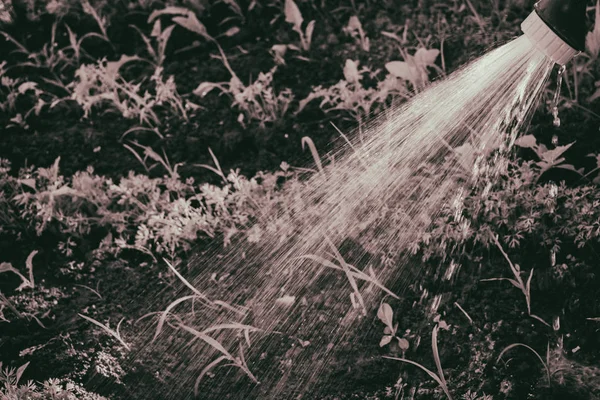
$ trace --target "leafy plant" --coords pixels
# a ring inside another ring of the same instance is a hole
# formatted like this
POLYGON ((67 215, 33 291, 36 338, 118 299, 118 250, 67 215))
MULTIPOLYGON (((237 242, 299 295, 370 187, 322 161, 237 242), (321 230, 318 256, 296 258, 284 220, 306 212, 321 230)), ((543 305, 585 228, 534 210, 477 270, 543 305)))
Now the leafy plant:
POLYGON ((378 310, 377 315, 378 319, 386 325, 384 331, 384 335, 380 342, 380 347, 387 345, 394 339, 398 340, 398 345, 404 354, 409 347, 409 343, 407 339, 401 338, 397 336, 398 323, 393 323, 393 311, 390 305, 386 303, 382 302, 378 310))
POLYGON ((163 30, 162 28, 160 19, 156 19, 154 23, 150 37, 154 39, 155 43, 154 47, 151 39, 145 35, 139 28, 134 25, 129 26, 135 30, 136 30, 146 45, 146 50, 151 58, 151 63, 156 67, 154 68, 162 67, 164 63, 166 55, 165 56, 167 45, 175 25, 170 25, 163 30))
POLYGON ((418 363, 404 358, 393 357, 389 356, 384 356, 384 358, 394 360, 413 365, 419 368, 429 375, 442 389, 448 399, 452 400, 452 397, 449 391, 446 380, 445 380, 438 349, 437 338, 439 327, 437 324, 433 329, 432 334, 432 346, 433 354, 436 365, 438 372, 437 374, 418 363))
POLYGON ((577 174, 582 175, 583 170, 577 170, 573 165, 564 163, 565 159, 562 155, 575 143, 562 146, 558 146, 550 151, 544 144, 538 144, 537 141, 533 135, 526 135, 519 138, 514 144, 523 148, 528 148, 533 150, 539 159, 535 164, 540 169, 539 174, 540 176, 545 172, 553 168, 558 168, 565 169, 576 172, 577 174))
POLYGON ((72 382, 62 382, 57 379, 49 379, 39 385, 31 381, 21 385, 21 380, 24 373, 29 364, 29 361, 18 368, 3 368, 1 361, 0 363, 0 398, 3 400, 100 400, 108 400, 103 397, 86 391, 72 382))
POLYGON ((401 50, 404 61, 394 61, 388 62, 385 66, 389 73, 394 77, 402 79, 411 83, 413 89, 417 92, 421 91, 429 81, 429 68, 433 68, 441 72, 435 62, 441 51, 434 49, 428 49, 420 47, 413 56, 402 50, 401 50))
POLYGON ((377 82, 376 87, 366 87, 363 81, 367 75, 375 77, 379 71, 374 72, 365 67, 359 69, 359 62, 347 59, 343 70, 344 79, 339 81, 336 85, 326 88, 319 86, 314 87, 308 97, 300 101, 297 113, 301 112, 310 102, 316 99, 321 99, 320 107, 326 112, 343 110, 349 112, 354 119, 360 122, 365 120, 374 112, 384 105, 390 96, 397 96, 408 98, 408 93, 404 84, 392 75, 387 75, 385 79, 377 82))
POLYGON ((342 271, 348 280, 352 289, 350 297, 353 307, 362 311, 363 315, 367 315, 367 311, 365 303, 356 281, 357 279, 362 280, 379 288, 394 298, 398 299, 398 296, 385 287, 378 279, 371 266, 368 273, 369 274, 346 262, 339 251, 328 237, 326 241, 334 256, 339 265, 332 262, 321 256, 311 254, 297 257, 297 259, 304 259, 314 261, 326 267, 342 271))
POLYGON ((88 316, 81 314, 77 314, 82 318, 88 321, 101 328, 108 334, 118 340, 121 345, 127 350, 131 350, 131 347, 125 342, 120 333, 120 327, 125 318, 120 320, 115 329, 110 328, 108 324, 106 325, 88 316))
POLYGON ((243 125, 245 119, 258 121, 263 127, 266 123, 280 120, 287 112, 291 103, 294 99, 294 96, 290 89, 285 89, 276 94, 272 86, 273 76, 277 67, 272 68, 269 72, 265 73, 261 72, 256 80, 248 85, 244 85, 237 75, 231 68, 225 57, 224 53, 222 53, 222 58, 223 63, 232 76, 229 82, 214 83, 212 82, 203 82, 194 90, 194 94, 203 97, 213 90, 217 89, 222 93, 227 94, 232 100, 232 106, 241 111, 237 120, 243 125))
POLYGON ((526 283, 522 280, 520 266, 517 264, 513 264, 512 262, 502 247, 498 239, 495 235, 492 235, 492 239, 508 263, 512 273, 513 273, 514 279, 508 278, 497 278, 485 279, 482 281, 507 281, 517 288, 521 290, 525 297, 528 315, 538 320, 547 326, 551 326, 538 316, 531 313, 531 281, 533 277, 534 269, 532 268, 526 283))
MULTIPOLYGON (((512 349, 519 347, 522 347, 527 349, 534 354, 537 358, 542 364, 545 370, 547 375, 548 385, 551 385, 551 375, 548 363, 544 361, 544 360, 539 353, 529 346, 525 344, 519 343, 514 343, 504 348, 498 357, 497 362, 499 362, 504 354, 512 349)), ((548 349, 548 358, 549 356, 549 347, 548 349)))
POLYGON ((177 92, 173 75, 164 81, 162 74, 162 66, 156 69, 150 80, 153 84, 154 94, 147 90, 142 93, 140 83, 135 84, 124 79, 120 74, 119 70, 127 63, 140 60, 138 56, 122 56, 118 61, 109 62, 104 59, 95 64, 89 65, 83 63, 75 73, 77 80, 68 86, 72 91, 71 99, 81 106, 84 112, 84 118, 89 116, 91 109, 101 104, 107 104, 112 108, 116 110, 125 118, 138 118, 141 124, 154 125, 159 125, 160 121, 154 110, 156 106, 166 105, 187 120, 187 114, 182 101, 177 92))
POLYGON ((302 27, 304 20, 299 8, 293 0, 285 0, 285 6, 284 11, 285 17, 285 21, 293 26, 293 30, 299 35, 301 49, 305 51, 309 51, 311 46, 313 33, 315 26, 315 21, 313 20, 308 23, 304 31, 302 27))
POLYGON ((348 35, 354 38, 360 45, 363 51, 368 52, 370 49, 370 41, 363 29, 362 25, 360 21, 357 16, 351 16, 348 23, 344 28, 344 32, 348 35))

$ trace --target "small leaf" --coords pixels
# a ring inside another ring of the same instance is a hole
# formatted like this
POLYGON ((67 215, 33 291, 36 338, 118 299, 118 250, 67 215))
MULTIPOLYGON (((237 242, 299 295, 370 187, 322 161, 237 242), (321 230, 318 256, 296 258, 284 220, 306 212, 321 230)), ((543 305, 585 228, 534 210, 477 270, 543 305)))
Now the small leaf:
POLYGON ((153 27, 151 34, 151 37, 159 37, 162 31, 161 27, 161 23, 160 19, 157 19, 154 24, 153 27))
POLYGON ((29 362, 26 363, 17 369, 15 379, 16 379, 15 384, 18 384, 25 370, 28 366, 31 363, 29 362))
POLYGON ((528 148, 535 149, 537 146, 537 142, 534 136, 532 135, 526 135, 521 137, 515 141, 515 145, 516 145, 523 148, 528 148))
POLYGON ((380 342, 380 347, 382 347, 390 343, 393 338, 393 336, 388 335, 384 335, 386 336, 383 336, 380 342))
POLYGON ((219 85, 214 83, 208 82, 202 82, 193 92, 193 94, 202 97, 206 96, 209 92, 218 87, 219 87, 219 85))
POLYGON ((190 12, 190 10, 184 7, 179 7, 171 6, 163 9, 152 12, 148 19, 147 23, 152 23, 155 19, 163 15, 185 15, 190 12))
POLYGON ((187 29, 202 36, 207 40, 211 41, 214 39, 209 35, 207 30, 205 26, 199 21, 194 13, 189 12, 186 17, 174 17, 172 21, 187 29))
POLYGON ((229 37, 235 36, 236 35, 240 32, 240 28, 235 26, 227 30, 223 35, 229 37))
POLYGON ((391 61, 393 62, 388 62, 385 66, 389 73, 395 77, 414 82, 420 79, 420 76, 416 68, 403 61, 391 61))
POLYGON ((430 50, 423 48, 419 48, 414 56, 415 61, 417 65, 423 67, 423 68, 435 65, 435 62, 440 53, 440 51, 436 49, 430 49, 430 50))
POLYGON ((277 299, 276 300, 275 302, 282 305, 289 306, 293 305, 295 301, 295 296, 286 295, 282 297, 277 299))
POLYGON ((377 317, 385 324, 392 329, 393 329, 393 311, 390 305, 386 303, 381 303, 377 313, 377 317))
POLYGON ((312 38, 315 26, 315 20, 311 20, 307 26, 305 36, 308 48, 304 50, 306 50, 308 51, 310 47, 311 41, 312 43, 312 38))
POLYGON ((399 347, 403 351, 405 351, 409 349, 409 344, 408 340, 407 340, 403 338, 397 338, 399 347))
POLYGON ((348 83, 358 84, 362 77, 361 76, 358 71, 358 62, 348 59, 345 64, 343 71, 345 79, 348 83))
POLYGON ((301 13, 296 3, 292 0, 285 0, 285 11, 284 9, 285 16, 285 21, 293 25, 295 30, 300 30, 303 22, 303 18, 301 13))

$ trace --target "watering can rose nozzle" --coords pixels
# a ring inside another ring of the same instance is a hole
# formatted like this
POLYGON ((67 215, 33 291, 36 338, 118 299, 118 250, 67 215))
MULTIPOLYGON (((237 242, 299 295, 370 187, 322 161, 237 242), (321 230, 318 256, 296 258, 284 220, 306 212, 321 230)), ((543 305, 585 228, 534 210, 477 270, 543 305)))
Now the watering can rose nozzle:
POLYGON ((564 65, 581 52, 585 50, 585 40, 587 31, 586 24, 586 2, 582 0, 540 0, 535 6, 535 10, 523 21, 521 28, 526 37, 530 39, 540 51, 559 65, 564 65))

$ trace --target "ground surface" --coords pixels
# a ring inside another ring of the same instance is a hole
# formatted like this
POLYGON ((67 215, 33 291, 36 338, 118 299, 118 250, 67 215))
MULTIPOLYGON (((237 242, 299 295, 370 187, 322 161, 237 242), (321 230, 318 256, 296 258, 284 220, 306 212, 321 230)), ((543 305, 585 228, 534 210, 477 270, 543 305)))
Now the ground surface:
MULTIPOLYGON (((511 253, 525 269, 536 268, 532 306, 546 322, 561 315, 561 330, 555 330, 528 316, 521 293, 506 282, 478 282, 482 278, 506 276, 509 267, 498 250, 479 249, 463 259, 460 275, 451 287, 440 285, 434 273, 422 275, 418 284, 403 290, 402 301, 390 301, 402 332, 408 328, 411 342, 420 335, 422 344, 405 355, 436 372, 430 344, 434 322, 426 318, 421 287, 446 295, 440 314, 449 327, 440 331, 440 358, 454 398, 571 399, 597 398, 600 394, 598 322, 586 319, 600 316, 597 262, 598 241, 582 249, 564 242, 560 260, 573 253, 577 260, 560 280, 549 263, 549 252, 534 239, 511 253), (563 339, 549 388, 540 361, 526 350, 512 350, 510 363, 495 362, 501 350, 512 343, 526 343, 545 357, 547 345, 553 358, 559 336, 563 339), (467 311, 469 319, 455 304, 467 311)), ((93 231, 71 256, 58 253, 59 234, 50 230, 39 236, 29 227, 15 236, 15 230, 0 231, 0 262, 10 262, 25 272, 24 261, 33 249, 40 251, 34 260, 36 289, 15 293, 20 278, 5 273, 0 282, 0 292, 9 297, 2 309, 10 322, 3 322, 0 337, 0 361, 15 368, 29 361, 25 379, 68 378, 105 397, 115 399, 192 398, 193 382, 180 382, 168 372, 192 354, 168 354, 168 344, 141 347, 149 338, 138 333, 150 320, 135 321, 149 313, 165 309, 179 286, 163 265, 131 249, 115 257, 93 253, 106 231, 93 231), (81 312, 113 327, 124 318, 120 332, 134 350, 127 351, 101 329, 77 316, 81 312), (20 318, 8 307, 9 302, 39 318, 20 318), (152 296, 152 307, 142 299, 152 296)), ((289 87, 297 100, 305 98, 316 85, 330 86, 342 79, 346 59, 360 60, 361 65, 382 69, 387 61, 402 59, 398 47, 414 49, 422 41, 430 49, 442 49, 443 65, 448 73, 491 48, 514 38, 531 4, 500 4, 498 9, 473 1, 475 12, 466 3, 425 1, 396 3, 392 1, 340 2, 299 1, 305 21, 317 20, 311 50, 300 59, 289 56, 273 75, 276 92, 289 87), (351 15, 358 15, 371 42, 369 53, 361 50, 356 41, 341 32, 351 15), (407 42, 400 45, 380 32, 387 31, 402 36, 405 28, 407 42)), ((339 137, 331 122, 346 133, 357 125, 346 113, 324 113, 316 100, 296 116, 292 111, 274 122, 240 124, 230 98, 213 93, 201 99, 190 94, 200 83, 228 81, 230 77, 210 43, 175 55, 175 51, 191 44, 197 37, 176 28, 167 51, 166 75, 174 75, 178 92, 203 108, 190 112, 188 121, 166 110, 159 110, 161 139, 148 132, 128 136, 165 153, 172 163, 184 163, 179 169, 182 179, 193 177, 198 182, 219 182, 213 173, 193 164, 211 164, 210 147, 225 171, 238 168, 247 177, 259 171, 276 171, 283 161, 294 166, 310 166, 312 158, 300 143, 302 137, 310 136, 322 155, 333 148, 339 137)), ((139 123, 114 112, 98 109, 85 119, 77 107, 59 106, 28 119, 26 128, 10 122, 15 112, 0 112, 0 158, 8 159, 15 169, 27 166, 48 167, 60 156, 60 173, 67 177, 92 166, 96 174, 117 180, 131 172, 147 173, 141 163, 123 145, 122 134, 139 123)), ((394 398, 394 386, 401 377, 402 397, 410 399, 410 388, 418 388, 415 398, 443 398, 443 392, 419 369, 380 357, 402 355, 398 346, 379 347, 383 326, 372 314, 356 328, 362 334, 336 348, 331 359, 331 378, 303 398, 343 399, 394 398)), ((570 72, 560 112, 563 123, 560 129, 553 127, 545 96, 528 131, 549 146, 555 133, 561 145, 577 141, 565 156, 576 168, 595 166, 588 154, 600 152, 599 102, 585 100, 595 91, 594 82, 600 78, 600 62, 577 64, 570 72)), ((282 16, 283 3, 261 4, 254 11, 247 12, 239 34, 219 39, 233 69, 245 82, 274 67, 270 46, 297 40, 282 16)), ((92 59, 144 52, 144 44, 127 27, 132 23, 147 32, 152 28, 145 23, 150 11, 120 9, 110 16, 109 34, 113 48, 91 40, 86 48, 92 59)), ((3 29, 30 49, 43 47, 57 17, 43 14, 34 22, 19 13, 17 21, 3 29)), ((261 398, 261 388, 243 396, 251 382, 234 380, 237 374, 217 368, 213 381, 223 379, 199 398, 261 398)), ((281 364, 283 377, 286 363, 303 350, 296 342, 282 340, 280 352, 254 365, 256 376, 273 364, 281 364)), ((346 295, 334 281, 329 292, 306 292, 307 301, 314 309, 329 312, 340 305, 334 300, 346 295)), ((217 36, 229 27, 215 22, 215 16, 230 12, 223 2, 199 15, 210 33, 217 36)), ((61 19, 81 35, 88 31, 90 16, 79 12, 61 19)), ((570 170, 549 171, 540 182, 566 179, 571 187, 582 183, 570 170)), ((223 238, 200 237, 185 257, 197 256, 223 238)), ((48 71, 17 65, 10 73, 38 81, 48 71)), ((9 67, 22 61, 22 56, 7 53, 16 46, 4 40, 0 52, 9 67)), ((327 343, 327 325, 321 335, 299 329, 298 336, 313 335, 315 342, 327 343)), ((134 78, 153 73, 137 65, 122 74, 134 78)), ((293 376, 287 378, 289 399, 298 388, 293 376)), ((159 178, 166 172, 158 167, 149 174, 159 178)), ((16 110, 25 113, 28 107, 17 104, 16 110)), ((218 275, 241 273, 221 270, 218 275)), ((439 260, 431 260, 431 268, 432 272, 439 260)), ((525 159, 534 156, 523 150, 525 159)))

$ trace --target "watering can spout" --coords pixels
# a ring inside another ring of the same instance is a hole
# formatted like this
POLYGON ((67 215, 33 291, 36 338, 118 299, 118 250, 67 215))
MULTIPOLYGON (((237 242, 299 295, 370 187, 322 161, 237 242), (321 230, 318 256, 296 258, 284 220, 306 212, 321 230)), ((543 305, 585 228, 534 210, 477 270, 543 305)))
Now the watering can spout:
POLYGON ((564 65, 581 52, 585 50, 585 40, 587 31, 586 24, 586 0, 541 0, 535 5, 535 9, 522 23, 521 28, 524 33, 536 46, 541 51, 558 64, 564 65))

